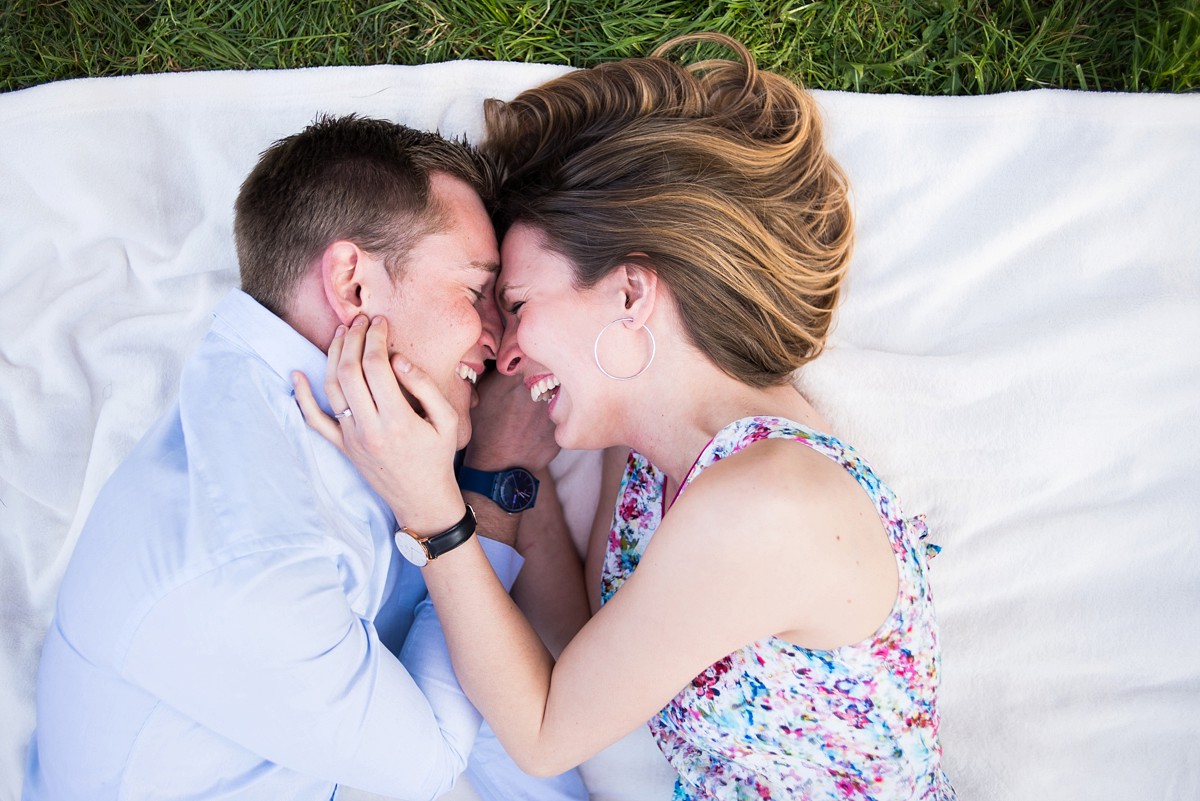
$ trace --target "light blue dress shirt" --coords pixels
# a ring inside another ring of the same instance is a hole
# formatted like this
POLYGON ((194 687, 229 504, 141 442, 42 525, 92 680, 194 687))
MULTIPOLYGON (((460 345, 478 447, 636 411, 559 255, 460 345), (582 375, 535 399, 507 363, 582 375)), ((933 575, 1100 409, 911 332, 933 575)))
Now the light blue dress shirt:
MULTIPOLYGON (((218 307, 211 330, 182 373, 179 401, 154 425, 101 491, 73 553, 43 651, 39 676, 36 730, 30 748, 24 796, 27 801, 146 799, 331 799, 340 784, 400 798, 431 799, 450 787, 465 767, 481 721, 455 681, 443 638, 418 569, 399 559, 391 539, 397 523, 387 506, 340 453, 305 424, 294 399, 289 376, 296 368, 314 378, 319 401, 326 360, 322 352, 243 292, 235 291, 218 307)), ((496 798, 587 798, 577 777, 544 792, 507 760, 487 759, 485 793, 496 798)), ((522 563, 515 551, 485 538, 485 549, 503 583, 510 587, 522 563)))

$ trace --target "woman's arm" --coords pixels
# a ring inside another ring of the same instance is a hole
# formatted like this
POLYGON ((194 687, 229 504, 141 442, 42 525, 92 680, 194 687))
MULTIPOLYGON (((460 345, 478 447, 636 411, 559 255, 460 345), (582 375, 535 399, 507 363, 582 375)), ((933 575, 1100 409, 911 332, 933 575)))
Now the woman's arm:
POLYGON ((736 514, 747 496, 735 486, 724 487, 719 463, 698 479, 661 524, 634 574, 564 650, 556 664, 541 646, 529 625, 489 574, 479 549, 465 546, 429 564, 423 572, 444 627, 459 680, 519 766, 536 775, 551 775, 582 762, 652 717, 705 668, 743 645, 794 627, 793 585, 805 580, 799 569, 790 574, 781 566, 789 560, 786 532, 784 509, 770 500, 736 514))

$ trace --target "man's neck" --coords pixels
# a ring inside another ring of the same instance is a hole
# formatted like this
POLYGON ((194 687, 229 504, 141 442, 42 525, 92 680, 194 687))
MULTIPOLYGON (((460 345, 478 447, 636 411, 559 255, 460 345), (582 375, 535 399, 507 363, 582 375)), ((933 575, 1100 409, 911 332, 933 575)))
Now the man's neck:
POLYGON ((309 271, 296 288, 288 308, 282 319, 324 353, 327 349, 335 331, 340 322, 327 301, 320 280, 319 271, 314 269, 309 271))

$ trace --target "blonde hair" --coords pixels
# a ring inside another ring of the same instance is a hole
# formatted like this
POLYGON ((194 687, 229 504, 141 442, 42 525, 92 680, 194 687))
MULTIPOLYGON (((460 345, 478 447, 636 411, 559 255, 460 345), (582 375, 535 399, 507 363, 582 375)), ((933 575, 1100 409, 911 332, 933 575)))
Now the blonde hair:
POLYGON ((523 93, 510 102, 489 101, 485 108, 488 138, 481 151, 496 164, 502 182, 494 213, 501 234, 519 222, 542 232, 546 246, 573 262, 577 286, 589 287, 619 265, 634 263, 652 270, 671 288, 691 342, 725 372, 753 386, 780 385, 824 347, 852 248, 852 218, 846 177, 824 147, 820 116, 813 98, 799 84, 757 68, 746 47, 721 34, 698 34, 671 39, 647 58, 630 58, 567 74, 523 93), (679 45, 699 41, 717 42, 734 51, 741 60, 706 60, 684 67, 667 60, 666 54, 679 45))

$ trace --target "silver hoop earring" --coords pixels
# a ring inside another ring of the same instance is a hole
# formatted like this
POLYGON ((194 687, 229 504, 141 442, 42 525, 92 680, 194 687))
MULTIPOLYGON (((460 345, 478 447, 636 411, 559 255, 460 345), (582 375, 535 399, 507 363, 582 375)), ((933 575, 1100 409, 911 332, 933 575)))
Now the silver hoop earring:
POLYGON ((643 325, 642 329, 648 335, 651 347, 650 357, 637 373, 627 376, 621 376, 613 375, 601 365, 598 352, 599 343, 602 336, 611 326, 621 323, 634 321, 634 317, 627 317, 617 319, 604 326, 597 335, 594 344, 594 358, 597 368, 608 378, 619 381, 625 381, 633 379, 644 373, 654 360, 656 353, 656 341, 648 326, 643 325))

